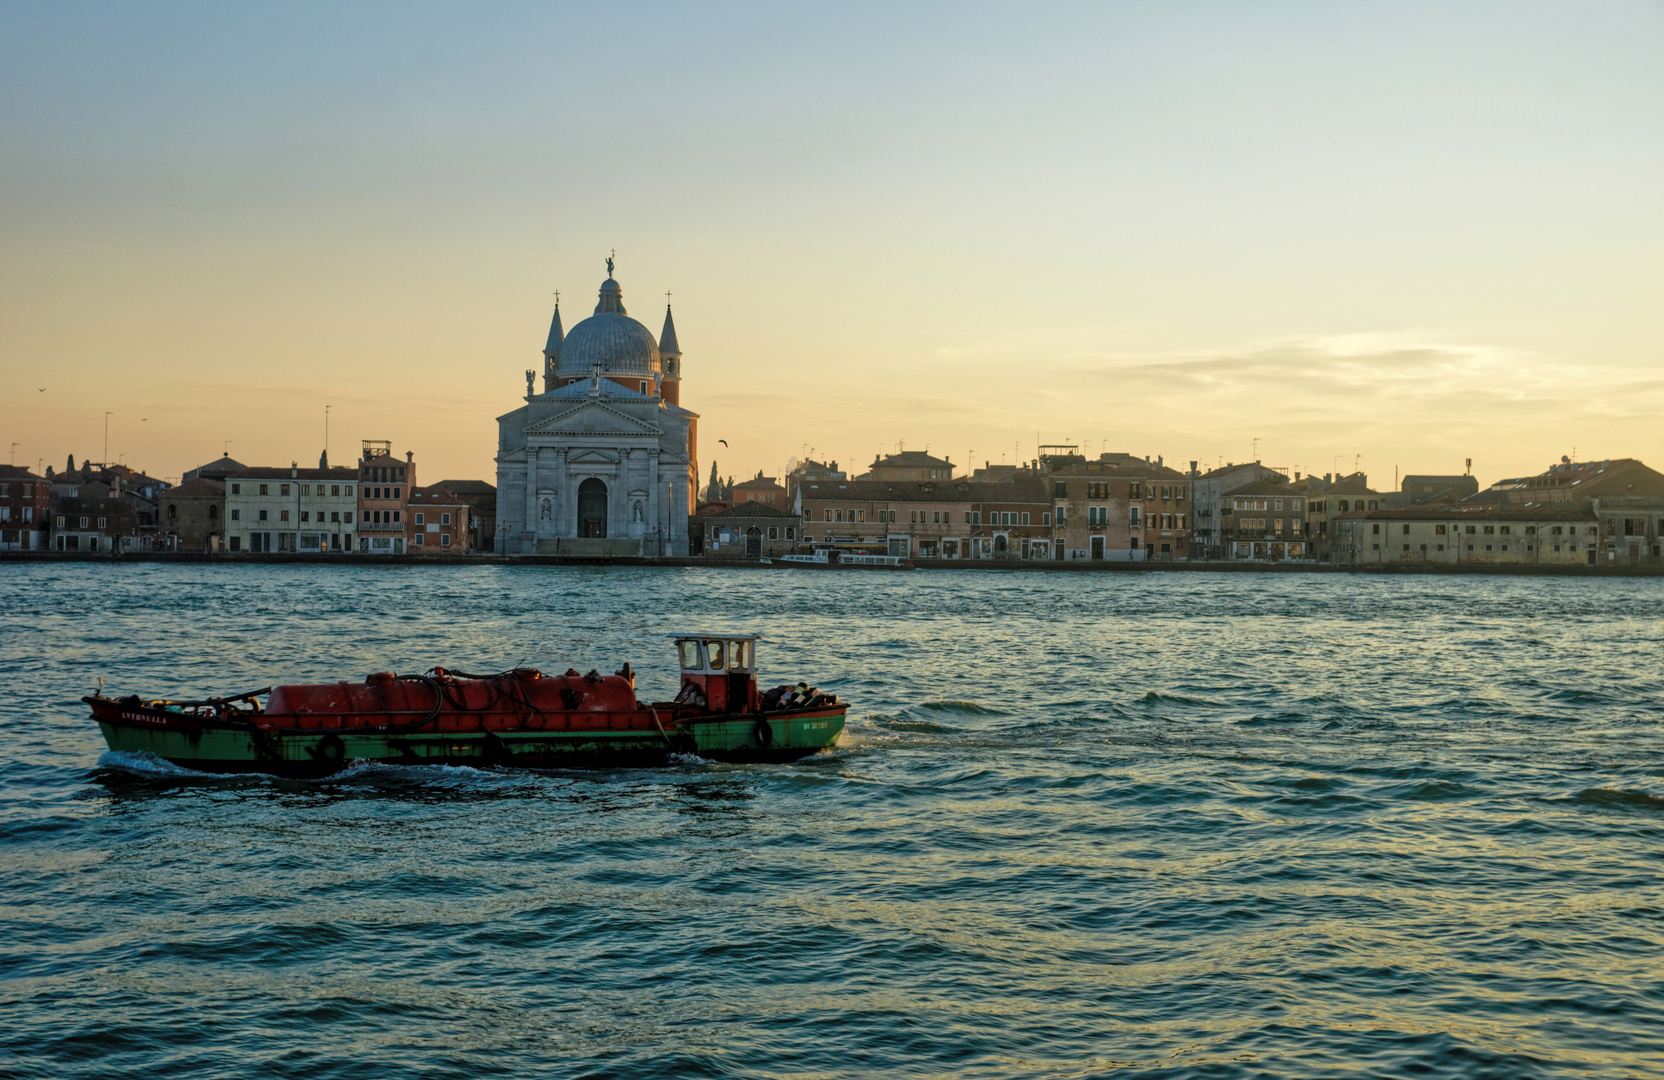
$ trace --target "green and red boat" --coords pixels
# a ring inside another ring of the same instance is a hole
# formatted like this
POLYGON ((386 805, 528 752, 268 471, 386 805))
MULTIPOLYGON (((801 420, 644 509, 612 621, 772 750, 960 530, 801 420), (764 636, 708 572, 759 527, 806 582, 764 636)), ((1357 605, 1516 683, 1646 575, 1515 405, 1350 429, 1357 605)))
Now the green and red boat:
POLYGON ((795 760, 833 746, 843 727, 848 704, 803 682, 760 692, 756 682, 755 635, 675 635, 682 684, 674 700, 644 703, 635 696, 635 675, 628 664, 612 675, 572 670, 554 677, 528 667, 482 676, 436 667, 420 675, 371 674, 363 682, 289 685, 200 700, 84 697, 111 750, 154 755, 184 768, 215 772, 258 772, 297 776, 327 775, 355 762, 532 767, 655 765, 678 753, 717 761, 780 762, 795 760))

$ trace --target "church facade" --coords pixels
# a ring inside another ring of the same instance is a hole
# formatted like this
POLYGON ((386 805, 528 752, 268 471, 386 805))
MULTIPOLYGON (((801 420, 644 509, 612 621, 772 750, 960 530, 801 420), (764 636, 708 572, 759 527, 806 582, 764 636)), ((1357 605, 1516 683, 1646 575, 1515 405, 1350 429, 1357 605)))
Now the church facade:
POLYGON ((697 415, 679 404, 682 359, 669 306, 660 338, 627 314, 610 257, 593 314, 564 333, 558 299, 545 348, 541 391, 535 370, 527 370, 525 405, 498 417, 496 552, 504 554, 564 554, 602 556, 667 556, 688 554, 688 522, 697 488, 697 415))

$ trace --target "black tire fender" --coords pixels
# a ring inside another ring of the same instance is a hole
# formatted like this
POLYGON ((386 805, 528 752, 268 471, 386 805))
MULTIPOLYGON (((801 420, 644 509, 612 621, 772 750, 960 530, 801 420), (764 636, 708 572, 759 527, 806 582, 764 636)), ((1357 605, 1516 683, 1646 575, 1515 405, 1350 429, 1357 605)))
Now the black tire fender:
POLYGON ((771 725, 767 718, 759 717, 753 732, 753 740, 759 748, 767 748, 771 746, 774 740, 774 733, 771 725))
POLYGON ((337 734, 329 733, 320 740, 315 748, 307 748, 313 759, 338 765, 344 758, 344 743, 337 734))

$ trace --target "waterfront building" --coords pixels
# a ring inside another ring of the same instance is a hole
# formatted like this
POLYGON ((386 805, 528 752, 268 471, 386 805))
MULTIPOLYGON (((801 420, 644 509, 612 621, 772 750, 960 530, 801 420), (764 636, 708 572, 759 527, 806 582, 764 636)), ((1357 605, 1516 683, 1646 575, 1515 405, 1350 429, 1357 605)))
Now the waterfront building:
POLYGON ((789 496, 787 489, 778 483, 774 477, 766 477, 760 470, 755 478, 734 485, 729 502, 735 505, 743 503, 761 503, 782 510, 788 506, 789 496))
POLYGON ((1340 515, 1357 511, 1379 509, 1383 504, 1383 495, 1369 487, 1367 475, 1361 471, 1336 478, 1326 473, 1315 490, 1311 484, 1307 484, 1307 535, 1312 555, 1319 561, 1335 561, 1335 537, 1331 521, 1340 515))
POLYGON ((525 405, 498 417, 497 488, 497 551, 508 554, 681 555, 688 553, 689 519, 697 484, 697 414, 679 406, 682 357, 668 304, 660 340, 628 314, 610 261, 593 314, 562 333, 558 303, 545 348, 543 390, 537 393, 534 372, 528 372, 525 405))
POLYGON ((497 490, 492 484, 478 480, 442 480, 435 487, 449 491, 460 497, 468 506, 468 535, 466 547, 475 552, 491 552, 495 550, 495 526, 497 518, 497 490))
POLYGON ((410 546, 412 525, 408 512, 410 493, 417 483, 413 452, 407 451, 403 462, 393 456, 390 440, 362 440, 361 456, 354 471, 357 487, 355 514, 359 553, 378 555, 404 555, 410 546))
POLYGON ((1228 464, 1191 478, 1191 518, 1192 522, 1191 553, 1193 557, 1213 559, 1230 557, 1222 531, 1224 524, 1220 500, 1226 491, 1259 481, 1287 481, 1283 474, 1256 461, 1243 464, 1228 464))
POLYGON ((36 475, 22 466, 0 465, 0 551, 45 550, 48 546, 51 521, 51 485, 47 479, 36 475))
POLYGON ((1280 474, 1276 480, 1262 479, 1227 491, 1220 498, 1221 542, 1228 558, 1276 561, 1308 557, 1310 553, 1307 541, 1306 516, 1307 495, 1303 489, 1292 486, 1280 474))
POLYGON ((466 552, 469 533, 469 504, 458 494, 441 486, 411 488, 406 505, 409 516, 409 553, 431 555, 466 552))
POLYGON ((358 505, 356 494, 358 471, 352 468, 303 469, 293 462, 290 467, 258 467, 245 469, 225 479, 225 550, 236 553, 319 553, 352 551, 358 505))
POLYGON ((169 489, 163 494, 161 504, 161 527, 169 550, 197 553, 215 553, 227 550, 226 544, 224 511, 226 486, 224 482, 196 477, 169 489))
POLYGON ((1348 512, 1332 518, 1336 562, 1355 565, 1409 564, 1414 565, 1597 565, 1601 542, 1600 520, 1590 502, 1474 503, 1448 501, 1403 507, 1348 512))
POLYGON ((93 482, 80 485, 81 494, 54 499, 52 503, 53 527, 52 547, 56 551, 102 553, 149 550, 151 537, 141 534, 139 514, 132 501, 112 496, 107 485, 93 482))
POLYGON ((1599 559, 1609 565, 1664 565, 1664 548, 1660 545, 1664 536, 1664 495, 1602 495, 1591 500, 1591 508, 1602 524, 1602 549, 1599 559))
POLYGON ((760 501, 739 501, 728 508, 692 518, 700 531, 702 554, 710 558, 729 559, 772 557, 793 553, 799 549, 803 523, 800 515, 760 501))
POLYGON ((1041 481, 1030 479, 998 483, 976 483, 968 480, 887 482, 853 480, 805 483, 798 492, 806 540, 813 543, 923 559, 1016 559, 1049 558, 1052 547, 1050 504, 1041 481))
POLYGON ((1045 484, 1049 486, 1054 541, 1053 557, 1059 560, 1140 561, 1188 557, 1190 551, 1191 509, 1191 479, 1159 462, 1115 452, 1090 462, 1074 454, 1047 457, 1045 484))

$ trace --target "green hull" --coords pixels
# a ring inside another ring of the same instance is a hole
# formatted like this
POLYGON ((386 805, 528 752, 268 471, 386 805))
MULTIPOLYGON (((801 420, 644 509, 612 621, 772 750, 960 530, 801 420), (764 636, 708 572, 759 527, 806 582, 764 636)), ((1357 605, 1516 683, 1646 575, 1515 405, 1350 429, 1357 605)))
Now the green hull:
POLYGON ((326 775, 359 760, 398 764, 500 765, 537 768, 662 764, 671 753, 724 761, 781 762, 798 759, 834 745, 844 725, 843 708, 803 714, 773 714, 760 722, 755 716, 686 720, 669 731, 517 732, 504 736, 489 732, 447 733, 340 731, 279 732, 242 728, 181 728, 98 721, 111 751, 151 754, 182 767, 203 771, 267 772, 288 775, 326 775))

